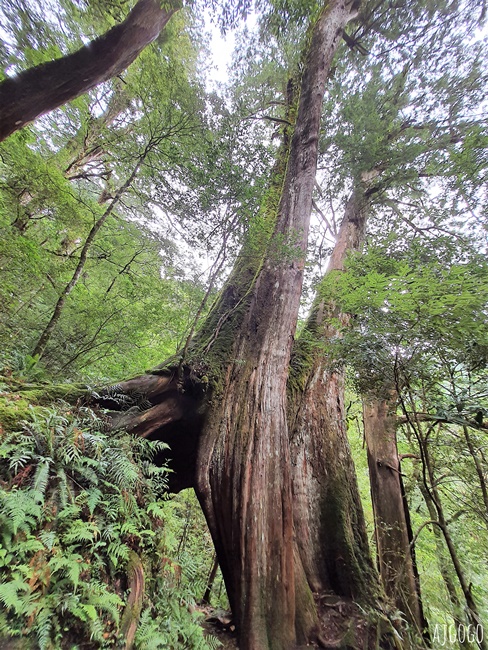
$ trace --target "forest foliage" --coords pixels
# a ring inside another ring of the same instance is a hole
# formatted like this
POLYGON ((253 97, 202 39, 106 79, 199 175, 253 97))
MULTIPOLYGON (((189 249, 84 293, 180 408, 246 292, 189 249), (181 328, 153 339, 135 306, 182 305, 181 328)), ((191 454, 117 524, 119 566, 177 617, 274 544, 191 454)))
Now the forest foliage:
MULTIPOLYGON (((177 12, 159 38, 123 73, 12 135, 0 145, 0 590, 0 635, 28 639, 38 648, 76 647, 77 638, 89 639, 93 647, 123 647, 133 565, 144 566, 145 584, 134 641, 134 648, 216 648, 217 640, 204 636, 194 611, 205 590, 214 550, 192 496, 169 498, 165 493, 168 470, 154 462, 161 444, 105 429, 105 413, 62 401, 48 405, 29 389, 70 380, 91 390, 145 372, 183 348, 213 303, 246 234, 251 230, 258 242, 268 235, 258 217, 286 119, 284 108, 290 71, 296 64, 316 2, 258 2, 256 28, 241 26, 249 4, 214 4, 212 17, 225 31, 240 24, 229 84, 220 88, 208 82, 208 46, 199 3, 177 12)), ((336 322, 338 336, 323 345, 333 367, 346 367, 349 381, 348 427, 372 539, 373 523, 361 428, 361 397, 395 393, 403 480, 412 521, 424 608, 432 629, 462 619, 465 604, 444 541, 430 520, 443 516, 488 637, 488 448, 488 331, 486 325, 488 302, 487 228, 486 39, 481 30, 486 10, 475 2, 415 2, 386 11, 386 3, 365 3, 358 21, 349 29, 335 62, 324 103, 314 209, 303 301, 304 315, 316 294, 332 299, 349 318, 336 322), (371 215, 364 250, 349 255, 345 270, 323 276, 349 192, 368 178, 371 215)), ((2 1, 1 75, 6 76, 69 52, 123 19, 131 2, 2 1)), ((213 596, 215 605, 226 606, 225 595, 213 596)))

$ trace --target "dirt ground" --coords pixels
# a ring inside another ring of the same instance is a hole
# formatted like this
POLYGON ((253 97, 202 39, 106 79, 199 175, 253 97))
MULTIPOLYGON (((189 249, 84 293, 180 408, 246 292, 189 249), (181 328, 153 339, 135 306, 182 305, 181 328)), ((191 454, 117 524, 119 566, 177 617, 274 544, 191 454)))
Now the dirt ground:
MULTIPOLYGON (((388 623, 387 618, 374 622, 368 619, 363 610, 356 604, 350 600, 338 597, 333 594, 324 593, 315 595, 320 621, 320 632, 316 643, 298 646, 294 650, 311 650, 315 649, 330 650, 374 650, 378 648, 385 650, 392 650, 396 647, 392 637, 388 633, 388 623)), ((207 633, 217 638, 222 644, 223 650, 238 650, 237 637, 233 623, 231 612, 219 611, 208 611, 204 625, 207 633)))

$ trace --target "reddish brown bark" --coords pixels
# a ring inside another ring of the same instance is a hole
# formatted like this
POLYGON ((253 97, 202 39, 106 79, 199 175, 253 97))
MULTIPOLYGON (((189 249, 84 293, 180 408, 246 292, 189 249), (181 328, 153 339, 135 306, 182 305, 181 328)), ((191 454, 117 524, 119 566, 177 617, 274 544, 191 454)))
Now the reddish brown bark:
POLYGON ((315 175, 322 99, 330 65, 344 26, 352 16, 352 3, 334 1, 323 11, 314 27, 301 85, 300 99, 273 236, 257 276, 249 291, 245 308, 235 324, 235 333, 223 371, 221 391, 208 416, 203 429, 197 463, 197 492, 213 537, 232 609, 239 629, 241 650, 283 649, 292 647, 296 637, 295 623, 296 597, 290 460, 286 408, 286 385, 291 347, 297 319, 315 175), (287 257, 280 248, 281 244, 295 252, 287 257))
MULTIPOLYGON (((298 409, 303 429, 291 441, 293 458, 303 460, 313 478, 300 496, 296 491, 300 478, 294 461, 294 490, 292 503, 285 395, 291 336, 298 306, 300 266, 295 259, 284 262, 279 259, 267 260, 255 286, 244 295, 253 274, 252 265, 239 266, 231 277, 209 322, 189 348, 190 357, 182 368, 170 363, 171 370, 160 369, 160 376, 150 375, 123 383, 117 389, 125 393, 142 392, 152 405, 146 412, 123 415, 119 421, 139 434, 163 439, 171 445, 170 456, 178 487, 193 485, 195 468, 197 490, 212 532, 234 614, 241 631, 241 648, 288 648, 296 635, 301 642, 312 637, 317 619, 310 588, 331 588, 338 594, 362 600, 376 597, 377 579, 371 562, 344 421, 342 373, 326 372, 324 358, 317 359, 298 409), (225 366, 222 392, 207 396, 204 385, 197 376, 207 372, 208 359, 223 354, 214 350, 220 339, 232 337, 231 363, 225 366), (195 355, 199 348, 205 356, 199 364, 195 355), (201 440, 195 467, 195 443, 201 440), (202 340, 210 333, 210 344, 202 346, 202 340), (309 558, 306 578, 301 564, 307 565, 307 553, 309 558), (292 282, 282 279, 293 273, 292 282), (308 426, 307 440, 301 436, 308 426), (242 315, 242 304, 248 310, 242 315)), ((340 268, 338 251, 358 246, 365 220, 363 194, 355 194, 350 200, 331 267, 340 268)), ((330 306, 321 303, 314 319, 330 334, 324 320, 330 306)), ((111 407, 110 396, 103 405, 111 407)))
POLYGON ((426 621, 423 613, 417 574, 408 509, 405 499, 396 439, 396 393, 383 398, 373 397, 366 398, 363 405, 365 435, 367 447, 372 500, 374 512, 378 562, 383 585, 387 594, 419 634, 424 635, 426 628, 426 621))
MULTIPOLYGON (((339 595, 365 601, 375 597, 378 585, 369 550, 365 526, 346 429, 344 401, 344 378, 342 369, 331 368, 322 344, 339 333, 331 323, 332 318, 343 318, 333 302, 322 291, 322 296, 317 299, 305 330, 294 351, 293 368, 289 384, 289 417, 291 433, 291 445, 295 531, 302 561, 308 581, 314 591, 332 591, 339 595)), ((329 263, 328 273, 342 270, 348 252, 359 248, 363 240, 371 190, 363 183, 359 182, 347 204, 337 241, 329 263)))
POLYGON ((38 117, 85 93, 101 83, 119 74, 133 62, 144 48, 156 38, 180 5, 171 1, 165 9, 158 0, 139 0, 124 22, 116 26, 103 35, 74 53, 27 70, 14 77, 6 79, 0 83, 0 141, 38 117))

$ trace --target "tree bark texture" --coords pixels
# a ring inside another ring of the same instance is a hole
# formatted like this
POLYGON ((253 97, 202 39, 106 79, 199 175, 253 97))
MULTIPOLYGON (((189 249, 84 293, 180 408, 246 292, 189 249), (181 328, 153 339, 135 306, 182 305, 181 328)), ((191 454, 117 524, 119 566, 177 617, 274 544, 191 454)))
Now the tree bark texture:
MULTIPOLYGON (((363 602, 373 600, 378 594, 377 577, 371 560, 362 508, 355 476, 355 470, 347 437, 344 402, 344 375, 342 369, 330 367, 323 344, 339 333, 331 323, 332 318, 345 318, 331 300, 320 290, 302 337, 296 343, 292 359, 292 370, 289 382, 289 406, 290 440, 292 464, 295 531, 302 561, 309 584, 314 591, 328 591, 363 602)), ((358 183, 347 203, 339 234, 326 273, 343 270, 346 254, 359 248, 363 240, 369 205, 370 191, 364 183, 358 183)))
POLYGON ((71 54, 24 71, 14 77, 8 78, 0 83, 0 141, 40 116, 87 92, 101 83, 121 73, 135 60, 142 50, 156 38, 179 7, 176 3, 169 3, 169 8, 162 8, 159 0, 139 0, 124 22, 114 27, 105 34, 71 54))
POLYGON ((128 587, 130 591, 126 606, 121 618, 120 629, 122 637, 125 641, 124 650, 132 650, 139 620, 142 609, 145 589, 145 580, 144 569, 140 557, 133 551, 129 554, 128 571, 128 587))
POLYGON ((227 360, 223 367, 221 392, 213 403, 203 428, 197 462, 197 492, 213 537, 240 637, 240 650, 284 649, 292 647, 296 639, 295 622, 296 604, 291 477, 287 418, 286 387, 290 354, 298 313, 317 159, 318 140, 322 101, 330 65, 344 27, 353 15, 351 4, 338 1, 329 4, 319 17, 312 31, 302 80, 295 127, 293 133, 272 237, 259 270, 250 286, 246 307, 237 321, 227 360))
POLYGON ((426 631, 426 621, 423 613, 414 553, 409 515, 405 498, 396 438, 396 392, 384 398, 374 396, 365 398, 363 405, 364 427, 367 448, 372 500, 375 522, 375 533, 380 574, 386 593, 421 636, 426 631))

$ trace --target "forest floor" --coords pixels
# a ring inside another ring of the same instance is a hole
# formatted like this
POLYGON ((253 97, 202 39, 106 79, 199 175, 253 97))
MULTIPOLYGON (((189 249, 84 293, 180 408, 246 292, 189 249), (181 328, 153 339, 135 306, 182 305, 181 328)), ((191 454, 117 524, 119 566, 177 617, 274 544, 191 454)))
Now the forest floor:
MULTIPOLYGON (((318 642, 305 645, 296 646, 295 650, 309 650, 313 649, 332 650, 353 650, 379 647, 384 648, 390 647, 389 641, 385 636, 383 627, 379 622, 375 625, 365 616, 365 612, 353 601, 327 592, 315 595, 320 621, 320 633, 318 642), (378 645, 380 637, 382 642, 378 645)), ((221 642, 223 650, 239 650, 235 628, 232 622, 231 613, 217 610, 213 611, 209 608, 204 624, 204 628, 207 634, 214 636, 221 642)), ((396 647, 392 643, 391 648, 396 647)))

